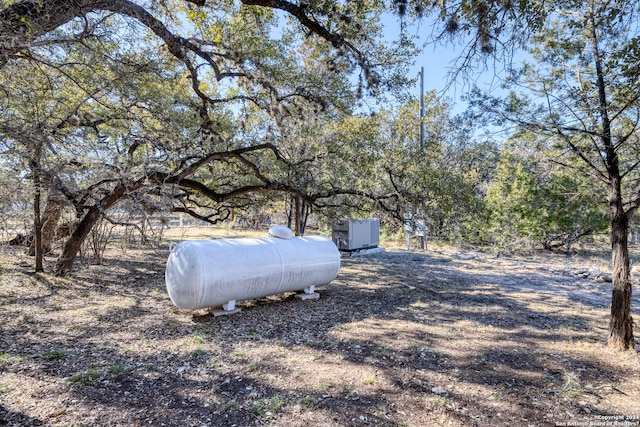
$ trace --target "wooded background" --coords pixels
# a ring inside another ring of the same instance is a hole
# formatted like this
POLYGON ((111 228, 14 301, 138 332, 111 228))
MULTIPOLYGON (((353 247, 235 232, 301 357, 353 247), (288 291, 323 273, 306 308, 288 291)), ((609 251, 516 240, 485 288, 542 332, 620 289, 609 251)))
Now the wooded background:
POLYGON ((0 221, 7 242, 21 232, 31 245, 37 271, 43 271, 42 255, 53 249, 57 258, 53 274, 68 275, 82 246, 106 224, 120 225, 143 241, 178 212, 212 224, 281 213, 297 234, 302 234, 310 214, 325 230, 336 217, 377 216, 391 233, 401 229, 405 213, 424 220, 431 237, 499 252, 542 248, 570 252, 580 238, 610 238, 612 251, 613 291, 610 345, 619 348, 632 347, 631 290, 628 247, 634 212, 640 204, 638 134, 639 109, 637 1, 484 1, 425 2, 421 0, 292 2, 280 0, 207 1, 168 0, 152 1, 0 1, 0 221), (449 41, 464 45, 452 77, 472 76, 474 66, 503 68, 501 91, 493 94, 469 89, 469 112, 453 116, 450 102, 429 91, 424 96, 425 141, 419 143, 420 101, 407 96, 416 79, 406 78, 406 69, 425 42, 442 43, 449 41), (422 21, 424 35, 401 31, 397 40, 385 40, 381 18, 391 13, 401 28, 409 22, 422 21), (53 244, 57 230, 63 243, 53 244), (513 61, 516 52, 525 62, 513 61))

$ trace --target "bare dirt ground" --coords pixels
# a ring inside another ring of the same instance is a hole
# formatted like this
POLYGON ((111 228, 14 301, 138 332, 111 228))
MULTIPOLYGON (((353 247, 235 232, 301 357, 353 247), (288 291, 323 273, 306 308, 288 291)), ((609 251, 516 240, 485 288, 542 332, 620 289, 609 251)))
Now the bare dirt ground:
MULTIPOLYGON (((0 247, 0 426, 569 426, 640 426, 640 364, 636 351, 617 353, 606 348, 610 284, 600 280, 606 271, 606 260, 546 256, 539 258, 503 258, 443 251, 408 252, 396 247, 375 255, 344 258, 338 279, 319 289, 320 300, 300 301, 288 294, 240 303, 241 313, 216 318, 204 311, 193 314, 175 309, 166 293, 163 276, 168 250, 116 250, 108 254, 104 265, 78 264, 71 277, 62 279, 32 272, 32 261, 15 248, 0 247)), ((640 317, 640 302, 635 292, 633 312, 640 317)))

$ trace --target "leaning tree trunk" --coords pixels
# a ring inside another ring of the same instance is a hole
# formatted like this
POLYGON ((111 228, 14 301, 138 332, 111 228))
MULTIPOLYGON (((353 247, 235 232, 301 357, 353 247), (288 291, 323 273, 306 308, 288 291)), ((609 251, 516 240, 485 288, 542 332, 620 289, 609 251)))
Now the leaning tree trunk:
POLYGON ((126 186, 120 185, 110 194, 102 199, 98 205, 89 208, 65 244, 61 254, 57 260, 52 272, 57 276, 65 276, 70 272, 76 257, 82 245, 94 226, 102 217, 102 213, 112 206, 126 194, 126 186))
POLYGON ((89 234, 94 225, 98 222, 102 215, 100 211, 96 206, 89 209, 89 210, 78 224, 76 228, 64 245, 61 255, 59 256, 53 269, 53 274, 57 276, 65 276, 70 272, 76 257, 83 243, 89 234))
POLYGON ((631 314, 631 306, 632 288, 630 280, 630 263, 628 247, 628 216, 624 209, 620 189, 619 180, 616 186, 615 182, 610 189, 611 231, 612 257, 612 282, 613 286, 608 343, 609 347, 620 350, 625 350, 635 347, 633 332, 633 320, 631 314))

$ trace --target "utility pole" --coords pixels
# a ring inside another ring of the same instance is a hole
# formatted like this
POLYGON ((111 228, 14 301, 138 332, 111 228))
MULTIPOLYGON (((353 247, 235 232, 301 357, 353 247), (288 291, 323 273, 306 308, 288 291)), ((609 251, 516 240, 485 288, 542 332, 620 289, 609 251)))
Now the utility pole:
POLYGON ((424 67, 421 66, 419 74, 420 76, 420 148, 424 150, 424 125, 423 121, 424 113, 424 67))

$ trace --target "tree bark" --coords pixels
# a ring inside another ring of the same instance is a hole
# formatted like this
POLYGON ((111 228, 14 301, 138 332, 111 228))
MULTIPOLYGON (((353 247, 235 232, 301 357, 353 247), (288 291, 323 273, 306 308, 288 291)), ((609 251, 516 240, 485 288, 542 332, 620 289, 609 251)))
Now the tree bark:
POLYGON ((71 270, 76 257, 82 245, 92 228, 101 217, 101 211, 96 207, 92 207, 84 216, 74 231, 64 245, 62 253, 57 260, 52 273, 57 276, 63 276, 68 275, 71 270))
POLYGON ((303 203, 303 213, 301 217, 300 234, 303 237, 306 230, 306 228, 307 223, 310 213, 311 209, 308 203, 304 202, 303 203))
POLYGON ((96 205, 89 208, 65 244, 61 254, 57 260, 52 273, 57 276, 63 276, 68 275, 71 270, 76 257, 83 243, 89 234, 94 225, 101 219, 102 213, 112 206, 126 194, 126 188, 121 184, 110 194, 104 198, 96 205))
POLYGON ((35 190, 34 193, 34 202, 33 206, 34 216, 33 226, 34 230, 34 238, 31 244, 34 246, 35 264, 35 272, 44 272, 43 259, 42 234, 41 227, 41 183, 39 167, 39 157, 38 160, 33 162, 32 171, 35 190))
POLYGON ((299 195, 295 195, 294 205, 295 213, 294 217, 295 225, 294 223, 295 228, 294 232, 295 236, 300 236, 301 234, 301 202, 300 197, 299 195))
POLYGON ((612 286, 613 284, 610 322, 609 327, 608 346, 618 350, 625 350, 634 347, 633 326, 633 320, 631 314, 631 306, 632 288, 630 280, 630 262, 628 248, 628 216, 623 207, 619 179, 612 183, 609 196, 610 200, 612 259, 612 286))
MULTIPOLYGON (((60 217, 65 204, 52 189, 48 195, 44 212, 41 219, 41 246, 43 254, 46 254, 51 252, 60 217)), ((35 238, 31 244, 28 251, 28 256, 34 256, 36 251, 35 238)))

